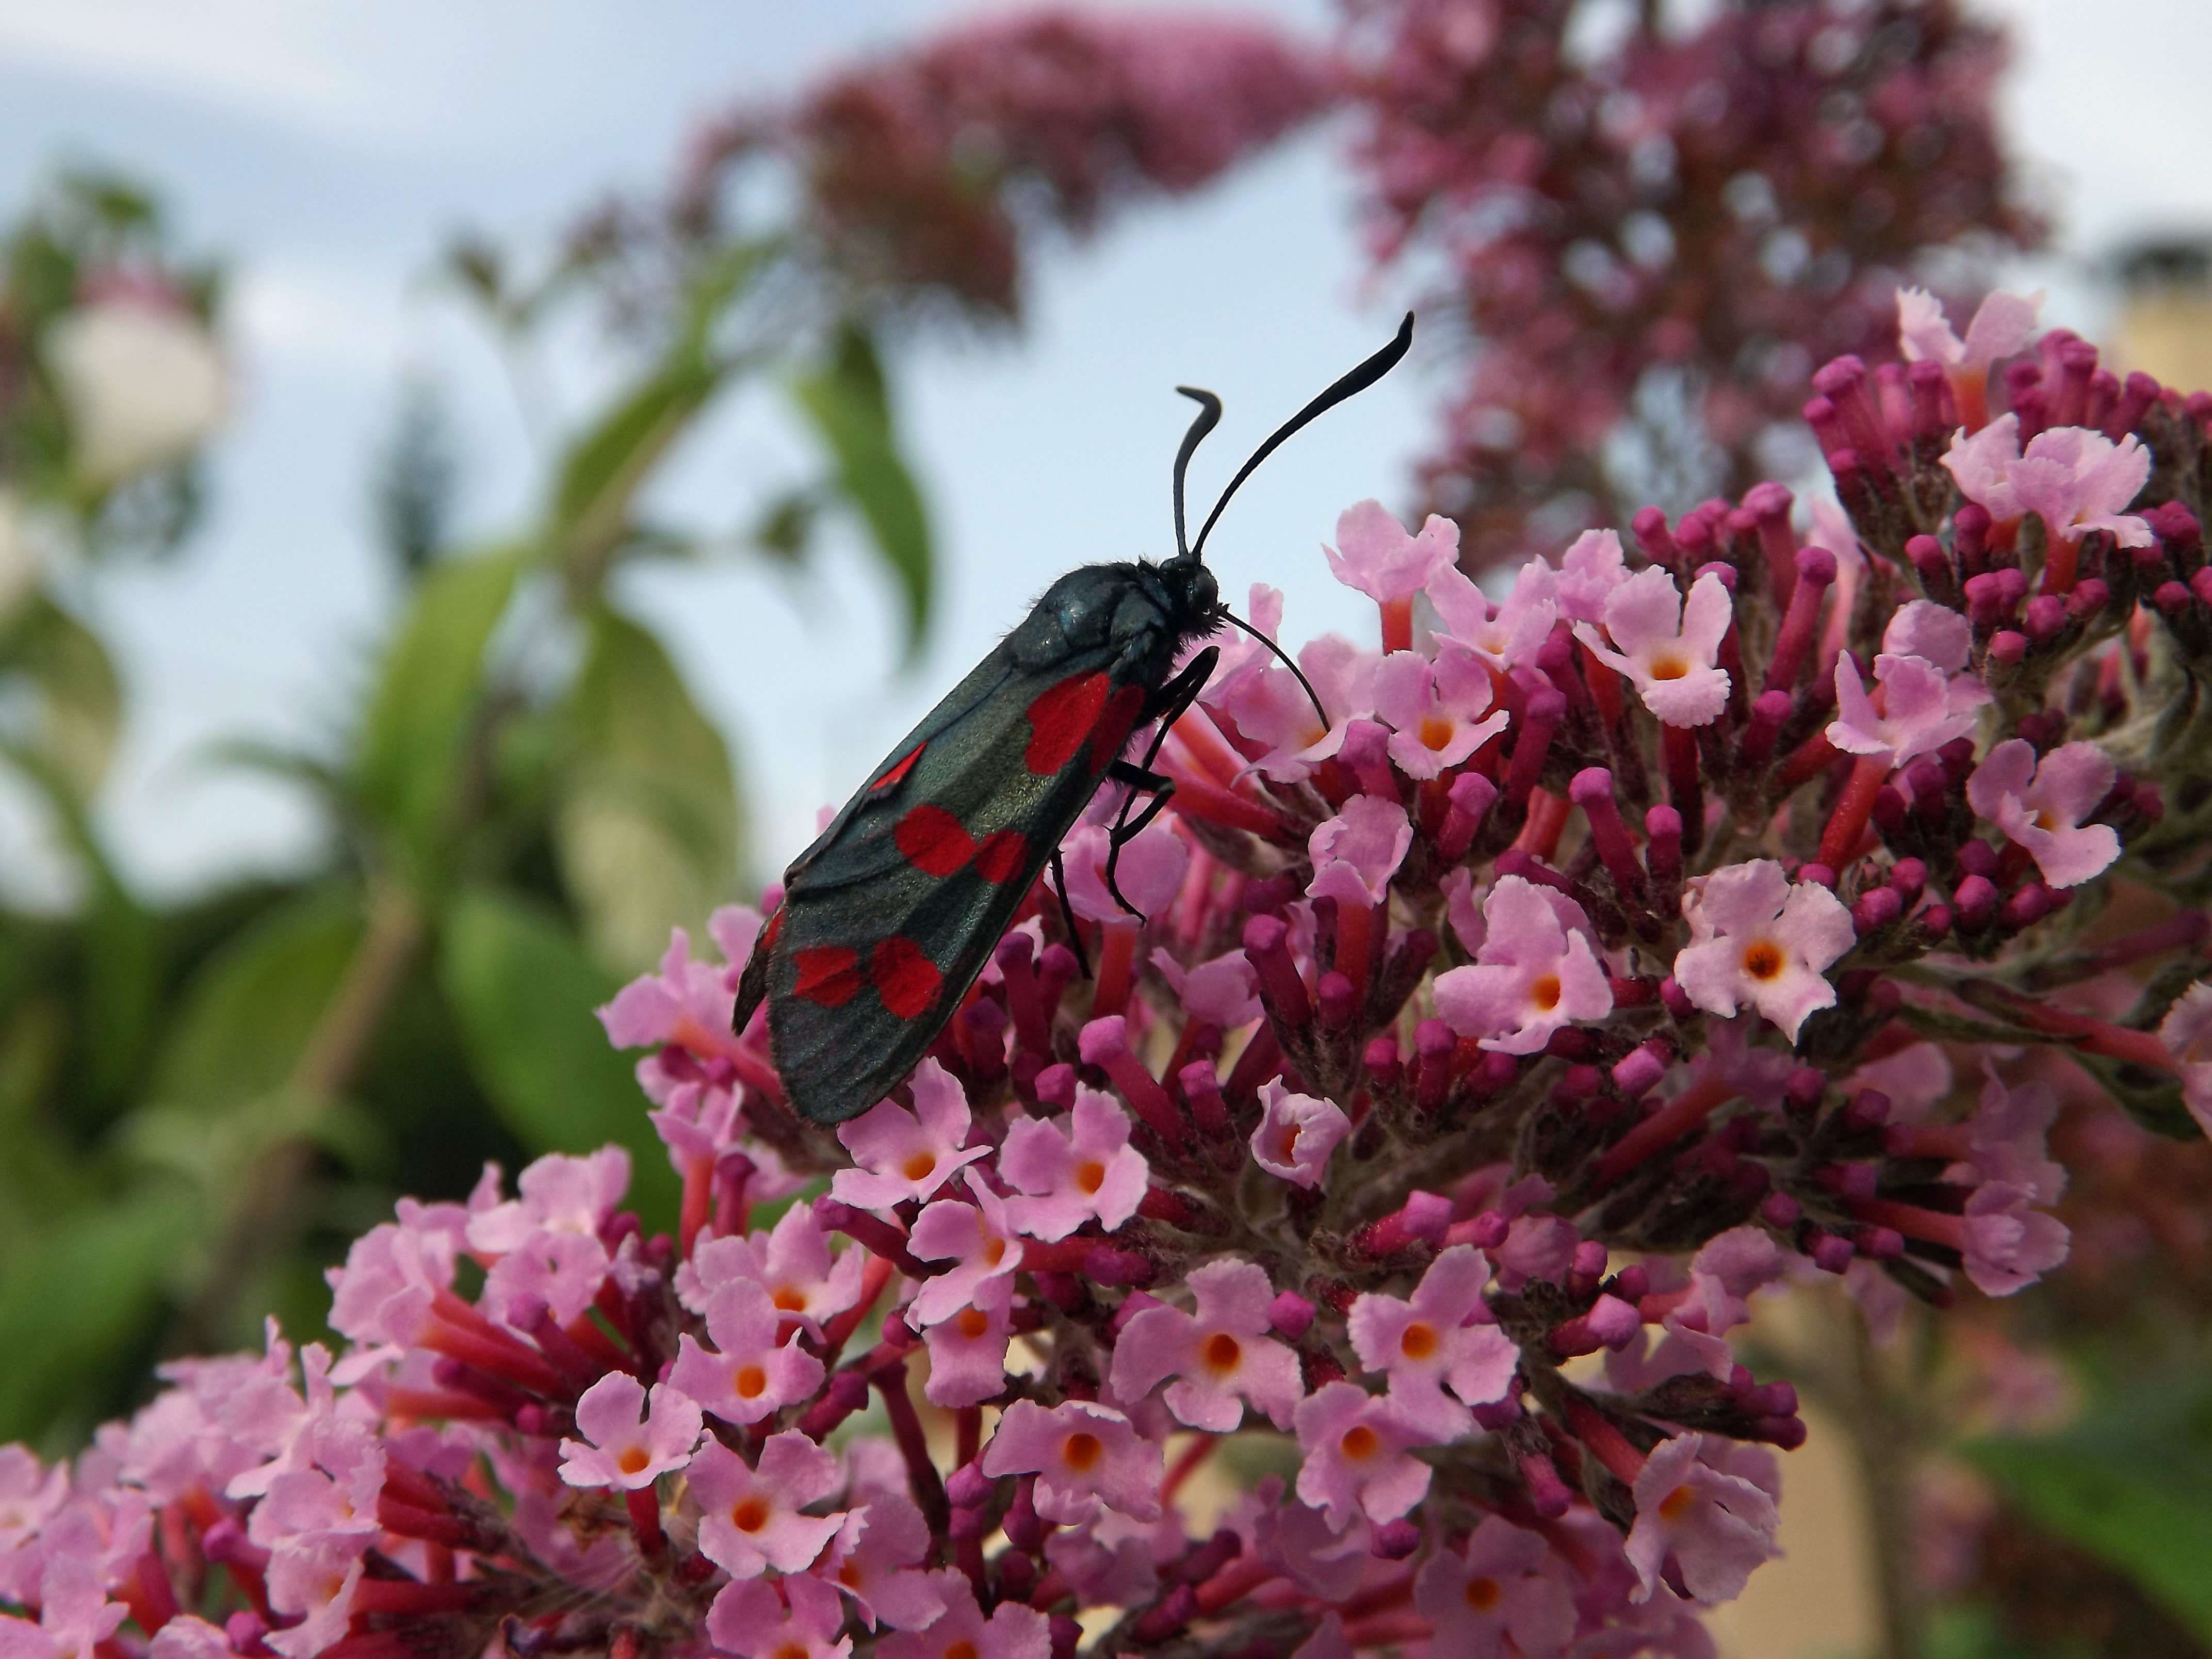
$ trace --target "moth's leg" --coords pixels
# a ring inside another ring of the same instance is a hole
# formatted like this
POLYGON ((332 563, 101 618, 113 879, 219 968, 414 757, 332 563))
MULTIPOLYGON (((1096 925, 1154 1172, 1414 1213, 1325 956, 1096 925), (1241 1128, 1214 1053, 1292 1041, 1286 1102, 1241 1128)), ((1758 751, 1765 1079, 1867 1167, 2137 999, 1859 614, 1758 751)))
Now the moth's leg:
POLYGON ((1060 850, 1056 847, 1051 854, 1050 866, 1059 903, 1071 947, 1077 957, 1082 976, 1087 980, 1093 976, 1080 935, 1077 919, 1068 896, 1066 880, 1060 850))

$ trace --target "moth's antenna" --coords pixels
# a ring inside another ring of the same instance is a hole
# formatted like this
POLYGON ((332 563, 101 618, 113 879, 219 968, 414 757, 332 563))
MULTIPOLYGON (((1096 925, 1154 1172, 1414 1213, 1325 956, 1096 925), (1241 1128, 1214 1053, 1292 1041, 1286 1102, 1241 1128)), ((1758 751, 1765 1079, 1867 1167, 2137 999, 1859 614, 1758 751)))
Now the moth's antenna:
POLYGON ((1198 446, 1219 422, 1223 407, 1219 398, 1208 391, 1188 386, 1177 386, 1177 392, 1202 404, 1183 439, 1175 463, 1173 475, 1173 507, 1178 562, 1190 563, 1193 556, 1186 543, 1185 486, 1188 466, 1198 446))
MULTIPOLYGON (((1328 410, 1375 384, 1406 356, 1411 343, 1415 316, 1408 311, 1392 342, 1334 382, 1270 436, 1252 455, 1227 486, 1202 527, 1188 556, 1194 561, 1200 557, 1206 538, 1232 495, 1260 464, 1286 440, 1328 410)), ((1195 443, 1195 437, 1186 437, 1185 455, 1195 443)), ((1193 432, 1201 437, 1204 433, 1194 424, 1193 432)))
POLYGON ((1251 623, 1227 611, 1221 613, 1224 619, 1248 633, 1279 659, 1296 678, 1312 703, 1324 731, 1328 730, 1333 723, 1310 682, 1296 662, 1274 641, 1251 623))

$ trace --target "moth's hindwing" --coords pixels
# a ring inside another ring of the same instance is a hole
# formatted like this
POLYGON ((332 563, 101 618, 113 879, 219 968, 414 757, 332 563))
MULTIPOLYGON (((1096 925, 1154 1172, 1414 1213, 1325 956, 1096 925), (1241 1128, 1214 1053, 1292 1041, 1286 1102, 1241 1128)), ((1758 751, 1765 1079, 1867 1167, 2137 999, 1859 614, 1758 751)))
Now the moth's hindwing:
MULTIPOLYGON (((752 1003, 767 995, 772 1054, 793 1105, 814 1122, 840 1122, 874 1105, 915 1066, 994 951, 1021 902, 1122 749, 1153 687, 1113 678, 1111 652, 1069 653, 1047 668, 1024 669, 1003 643, 924 720, 788 872, 784 904, 745 976, 752 1003)), ((741 991, 740 1019, 751 1006, 741 991)))

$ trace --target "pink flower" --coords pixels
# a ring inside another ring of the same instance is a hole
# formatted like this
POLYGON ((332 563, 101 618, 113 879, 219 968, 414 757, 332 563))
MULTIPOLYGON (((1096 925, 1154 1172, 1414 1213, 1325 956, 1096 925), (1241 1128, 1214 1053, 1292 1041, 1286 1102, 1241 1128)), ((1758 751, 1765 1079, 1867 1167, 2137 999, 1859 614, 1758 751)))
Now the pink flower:
POLYGON ((827 1234, 817 1224, 811 1206, 796 1203, 786 1210, 772 1230, 726 1238, 701 1238, 691 1261, 677 1269, 676 1287, 685 1308, 703 1316, 723 1286, 747 1279, 762 1285, 780 1315, 796 1318, 805 1328, 818 1334, 823 1322, 852 1307, 859 1300, 866 1263, 865 1253, 849 1249, 833 1257, 827 1234))
POLYGON ((1690 1432, 1656 1446, 1632 1485, 1637 1515, 1626 1542, 1627 1556, 1640 1577, 1635 1601, 1649 1601, 1670 1560, 1692 1598, 1704 1602, 1728 1601, 1741 1593, 1753 1569, 1780 1553, 1774 1540, 1778 1518, 1774 1496, 1754 1480, 1714 1465, 1731 1455, 1728 1443, 1690 1432))
POLYGON ((148 1646, 149 1659, 234 1659, 235 1650, 227 1632, 194 1615, 182 1614, 166 1621, 148 1646))
MULTIPOLYGON (((1138 911, 1148 916, 1166 911, 1181 887, 1189 860, 1189 846, 1163 817, 1122 846, 1115 872, 1117 885, 1138 911)), ((1069 903, 1079 917, 1096 921, 1134 923, 1135 920, 1105 885, 1105 870, 1111 851, 1109 830, 1103 824, 1079 825, 1062 843, 1062 864, 1067 874, 1069 903)))
POLYGON ((1412 846, 1413 830, 1406 811, 1397 801, 1358 793, 1346 799, 1337 816, 1316 826, 1308 841, 1314 873, 1307 889, 1308 896, 1366 908, 1382 904, 1388 896, 1389 884, 1412 846))
POLYGON ((1173 989, 1188 1020, 1218 1025, 1225 1031, 1236 1030, 1261 1018, 1263 1011, 1256 995, 1257 976, 1249 959, 1240 948, 1187 969, 1164 954, 1154 958, 1152 965, 1173 989))
POLYGON ((1215 1433, 1234 1432, 1243 1420, 1243 1401, 1249 1401, 1282 1430, 1289 1429, 1292 1411, 1304 1393, 1298 1360, 1289 1348, 1267 1336, 1274 1291, 1265 1269, 1249 1261, 1224 1259, 1207 1263, 1188 1275, 1197 1306, 1194 1314, 1165 1304, 1146 1308, 1130 1319, 1114 1346, 1112 1380, 1114 1394, 1125 1401, 1137 1401, 1169 1376, 1180 1378, 1166 1390, 1164 1400, 1179 1421, 1215 1433))
POLYGON ((1427 591, 1443 626, 1437 639, 1439 655, 1455 647, 1504 672, 1534 660, 1558 620, 1558 574, 1540 559, 1525 562, 1508 597, 1493 609, 1480 587, 1455 567, 1447 567, 1431 579, 1427 591))
POLYGON ((1551 1563, 1550 1550, 1542 1538, 1492 1514, 1483 1520, 1470 1537, 1464 1554, 1440 1549, 1425 1563, 1415 1582, 1415 1609, 1435 1622, 1434 1649, 1455 1659, 1556 1659, 1574 1634, 1577 1622, 1571 1579, 1551 1563))
POLYGON ((957 1569, 945 1569, 929 1575, 945 1605, 944 1613, 922 1632, 898 1634, 884 1639, 877 1650, 879 1659, 1049 1659, 1051 1644, 1047 1615, 1012 1600, 1001 1601, 988 1621, 982 1617, 969 1579, 957 1569))
POLYGON ((1603 621, 1605 602, 1629 577, 1618 534, 1612 529, 1595 529, 1583 532, 1562 556, 1556 588, 1559 614, 1573 622, 1596 623, 1603 621))
POLYGON ((975 1285, 971 1299, 923 1333, 931 1363, 924 1393, 933 1404, 947 1408, 978 1405, 1004 1392, 1013 1282, 1010 1275, 985 1278, 975 1285))
POLYGON ((914 1570, 929 1553, 932 1534, 919 1509, 902 1493, 878 1492, 848 1513, 821 1564, 822 1576, 851 1596, 861 1618, 872 1631, 879 1621, 900 1631, 927 1628, 944 1611, 945 1602, 930 1574, 914 1570))
POLYGON ((1838 714, 1825 730, 1829 743, 1846 753, 1887 757, 1890 767, 1900 767, 1975 729, 1978 708, 1990 699, 1986 688, 1972 674, 1949 674, 1918 656, 1883 653, 1876 660, 1876 676, 1885 695, 1884 710, 1877 714, 1852 659, 1847 653, 1838 656, 1834 670, 1838 714))
POLYGON ((1351 1341, 1364 1369, 1389 1376, 1389 1403, 1402 1421, 1439 1443, 1467 1433, 1471 1420, 1465 1407, 1492 1403, 1506 1395, 1520 1361, 1519 1348, 1486 1317, 1481 1293, 1491 1275, 1490 1265, 1471 1245, 1453 1245, 1435 1258, 1409 1300, 1364 1292, 1355 1300, 1347 1322, 1351 1341), (1444 1395, 1447 1385, 1462 1406, 1444 1395))
POLYGON ((2008 413, 1970 433, 1964 429, 1955 434, 1941 463, 1951 472, 1963 495, 1985 508, 1999 523, 2019 519, 2025 510, 2012 486, 2009 471, 2020 459, 2018 415, 2008 413))
POLYGON ((1278 781, 1294 782, 1305 779, 1320 762, 1335 754, 1350 722, 1371 712, 1371 684, 1377 657, 1331 634, 1310 642, 1295 655, 1329 719, 1319 724, 1305 689, 1287 668, 1270 665, 1247 677, 1208 702, 1232 720, 1239 734, 1268 750, 1254 766, 1261 774, 1278 781))
POLYGON ((2114 763, 2095 743, 2069 742, 2038 758, 2033 744, 2014 738, 1995 745, 1968 779, 1966 793, 1973 811, 2032 854, 2045 881, 2057 889, 2075 886, 2101 874, 2120 854, 2118 833, 2108 825, 2081 823, 2110 792, 2118 772, 2114 763))
POLYGON ((1911 600, 1900 607, 1885 627, 1881 653, 1875 660, 1876 680, 1886 680, 1885 659, 1898 657, 1917 657, 1948 673, 1955 674, 1966 668, 1972 654, 1972 627, 1967 618, 1954 609, 1927 600, 1911 600))
POLYGON ((519 1199, 493 1205, 471 1215, 467 1225, 468 1242, 477 1250, 495 1255, 520 1248, 542 1231, 597 1239, 627 1189, 630 1171, 629 1154, 619 1146, 608 1146, 584 1158, 550 1153, 533 1161, 518 1177, 519 1199))
POLYGON ((1692 943, 1674 958, 1674 976, 1694 1005, 1708 1012, 1733 1016, 1741 1006, 1750 1005, 1795 1042, 1807 1015, 1835 1004, 1835 992, 1823 971, 1851 949, 1856 936, 1849 910, 1827 890, 1813 883, 1791 884, 1777 861, 1761 859, 1723 868, 1692 884, 1681 907, 1692 929, 1692 943))
POLYGON ((1715 665, 1719 647, 1732 621, 1732 600, 1717 575, 1698 577, 1685 604, 1672 575, 1656 566, 1640 570, 1614 589, 1604 603, 1603 622, 1615 648, 1607 648, 1595 629, 1587 623, 1575 623, 1575 635, 1601 661, 1632 679, 1646 707, 1663 723, 1680 727, 1697 727, 1713 722, 1725 707, 1731 685, 1727 672, 1715 665))
POLYGON ((657 975, 644 975, 624 987, 597 1013, 615 1048, 631 1048, 670 1044, 708 1053, 726 1042, 734 1000, 735 976, 749 957, 763 922, 760 914, 749 906, 729 906, 715 911, 708 928, 725 953, 726 967, 690 959, 686 931, 674 927, 657 975))
POLYGON ((330 1320, 332 1328, 362 1346, 411 1343, 426 1321, 438 1293, 451 1289, 462 1238, 459 1206, 448 1205, 423 1208, 402 1200, 416 1212, 396 1224, 380 1224, 352 1243, 343 1267, 325 1271, 334 1293, 330 1320))
POLYGON ((1789 1257, 1763 1228, 1747 1224, 1726 1231, 1708 1241, 1690 1261, 1690 1305, 1696 1316, 1689 1323, 1716 1337, 1750 1320, 1747 1299, 1752 1293, 1782 1277, 1789 1257))
POLYGON ((1385 1399, 1371 1396, 1353 1383, 1340 1381, 1327 1384, 1299 1405, 1295 1413, 1296 1431, 1304 1455, 1296 1488, 1301 1499, 1325 1511, 1330 1526, 1340 1531, 1360 1513, 1376 1523, 1406 1515, 1427 1492, 1431 1478, 1430 1467, 1409 1455, 1408 1447, 1426 1443, 1427 1437, 1401 1418, 1385 1399))
POLYGON ((1516 876, 1501 877, 1483 903, 1483 939, 1475 963, 1448 970, 1433 982, 1437 1013, 1460 1036, 1480 1038, 1480 1047, 1516 1055, 1541 1052, 1555 1030, 1576 1020, 1601 1020, 1613 1011, 1609 979, 1590 945, 1587 920, 1572 902, 1516 876), (1562 907, 1573 919, 1564 921, 1562 907))
POLYGON ((969 1176, 966 1182, 974 1204, 943 1199, 922 1209, 908 1238, 910 1253, 923 1261, 954 1260, 955 1267, 923 1281, 908 1308, 910 1321, 920 1328, 939 1322, 969 1304, 978 1288, 988 1279, 1012 1273, 1020 1265, 1021 1248, 1007 1204, 986 1183, 969 1176))
MULTIPOLYGON (((289 1659, 307 1659, 337 1643, 349 1632, 354 1600, 364 1571, 364 1545, 343 1540, 324 1539, 295 1545, 273 1553, 266 1578, 270 1604, 278 1613, 297 1620, 263 1638, 266 1644, 289 1659)), ((88 1648, 71 1655, 70 1659, 94 1659, 88 1648)))
POLYGON ((1069 1524, 1085 1519, 1099 1501, 1139 1521, 1156 1520, 1161 1513, 1158 1489, 1164 1468, 1159 1447, 1140 1437, 1124 1414, 1093 1402, 1071 1400, 1048 1410, 1032 1401, 1021 1400, 1008 1407, 981 1458, 981 1472, 993 1478, 1026 1472, 1037 1474, 1037 1508, 1043 1517, 1069 1524))
POLYGON ((2064 1261, 2070 1245, 2070 1231, 2053 1216, 2033 1207, 2037 1194, 2033 1188, 2002 1181, 1990 1181, 1978 1187, 1966 1200, 1963 1224, 1965 1272, 1978 1290, 1992 1297, 2009 1296, 2064 1261))
POLYGON ((1065 1119, 1019 1118, 1010 1124, 999 1161, 1000 1172, 1025 1196, 1008 1200, 1006 1211, 1022 1232, 1048 1243, 1063 1238, 1095 1217, 1109 1234, 1121 1228, 1134 1213, 1146 1187, 1148 1167, 1143 1156, 1129 1146, 1130 1119, 1109 1095, 1084 1086, 1078 1090, 1072 1113, 1065 1119))
POLYGON ((697 1402, 708 1413, 731 1424, 749 1425, 788 1405, 811 1397, 824 1379, 823 1363, 793 1342, 779 1343, 780 1316, 767 1290, 755 1280, 738 1279, 714 1293, 704 1316, 715 1350, 704 1349, 689 1333, 682 1334, 668 1384, 697 1402))
POLYGON ((835 1455, 795 1430, 769 1437, 759 1454, 757 1471, 719 1441, 710 1437, 691 1465, 688 1477, 690 1490, 701 1510, 697 1546, 708 1559, 738 1579, 756 1577, 770 1567, 785 1573, 804 1572, 845 1523, 843 1512, 813 1517, 800 1511, 837 1492, 841 1483, 835 1455))
POLYGON ((2182 1083, 2185 1105, 2208 1136, 2212 1136, 2212 984, 2200 981, 2191 985, 2171 1006, 2158 1029, 2159 1038, 2173 1057, 2182 1083))
POLYGON ((2130 432, 2118 446, 2100 432, 2078 426, 2048 428, 2031 439, 2021 459, 2010 465, 2007 480, 2021 510, 2039 514, 2052 541, 2075 541, 2090 531, 2109 531, 2121 547, 2149 547, 2154 539, 2146 520, 2124 513, 2149 477, 2152 457, 2139 438, 2130 432))
POLYGON ((1976 312, 1962 343, 1952 331, 1941 301, 1925 289, 1899 287, 1896 294, 1900 354, 1906 362, 1935 361, 1948 368, 1967 368, 1984 373, 1991 363, 2021 352, 2030 339, 2044 296, 2043 291, 2024 297, 1997 290, 1986 295, 1976 312))
POLYGON ((1249 1139, 1253 1156, 1261 1169, 1309 1190, 1321 1184, 1331 1152, 1351 1130, 1350 1119, 1334 1102, 1288 1091, 1275 1079, 1262 1087, 1263 1119, 1249 1139))
POLYGON ((772 1583, 756 1576, 742 1577, 720 1591, 707 1616, 707 1632, 715 1647, 745 1659, 843 1659, 851 1653, 851 1640, 839 1636, 845 1615, 837 1590, 819 1578, 793 1575, 772 1583))
POLYGON ((1433 663, 1413 650, 1387 654, 1376 670, 1374 696, 1376 715, 1393 727, 1387 750, 1398 770, 1407 778, 1428 780, 1468 759, 1486 742, 1506 728, 1509 718, 1504 710, 1491 712, 1492 689, 1489 670, 1472 654, 1445 643, 1433 663))
POLYGON ((839 1171, 833 1176, 831 1194, 839 1200, 864 1209, 887 1211, 906 1200, 927 1200, 962 1167, 989 1155, 988 1146, 964 1147, 971 1121, 970 1109, 959 1084, 933 1059, 924 1059, 914 1073, 910 1085, 915 1109, 910 1113, 888 1099, 837 1130, 838 1138, 860 1168, 839 1171))
POLYGON ((626 1491, 647 1489, 660 1475, 685 1468, 699 1444, 703 1427, 701 1406, 666 1382, 653 1386, 648 1410, 647 1389, 629 1374, 615 1370, 600 1378, 576 1401, 577 1427, 591 1443, 566 1439, 561 1441, 561 1478, 569 1486, 606 1486, 626 1491))
MULTIPOLYGON (((39 1624, 0 1616, 0 1655, 8 1659, 94 1659, 94 1650, 113 1635, 131 1611, 123 1602, 109 1602, 94 1563, 56 1553, 45 1564, 37 1601, 40 1603, 39 1624)), ((356 1561, 353 1574, 357 1578, 360 1565, 356 1561)))
POLYGON ((1340 581, 1383 604, 1407 599, 1422 588, 1437 571, 1456 564, 1460 529, 1455 521, 1430 514, 1418 536, 1408 533, 1401 524, 1376 501, 1370 499, 1343 511, 1335 529, 1341 550, 1322 547, 1331 570, 1340 581))

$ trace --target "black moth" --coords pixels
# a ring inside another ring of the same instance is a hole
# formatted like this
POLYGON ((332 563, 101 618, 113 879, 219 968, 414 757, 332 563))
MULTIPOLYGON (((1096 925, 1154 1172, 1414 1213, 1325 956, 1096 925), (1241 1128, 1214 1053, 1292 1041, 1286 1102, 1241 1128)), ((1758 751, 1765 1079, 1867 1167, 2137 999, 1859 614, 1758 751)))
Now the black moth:
POLYGON ((1409 349, 1413 319, 1409 313, 1392 343, 1332 385, 1261 445, 1224 491, 1194 544, 1186 544, 1183 485, 1189 458, 1221 416, 1212 393, 1179 386, 1202 406, 1182 441, 1173 475, 1176 556, 1158 565, 1144 561, 1085 565, 1055 580, 1022 622, 911 731, 785 875, 785 896, 749 959, 737 994, 732 1027, 741 1032, 764 997, 772 1057, 793 1105, 815 1123, 839 1123, 874 1106, 915 1067, 957 1006, 1047 864, 1057 866, 1059 845, 1103 781, 1123 782, 1132 792, 1114 829, 1106 880, 1115 894, 1113 857, 1164 806, 1173 785, 1150 768, 1167 730, 1202 690, 1218 656, 1210 646, 1174 672, 1183 649, 1232 620, 1200 558, 1206 536, 1236 489, 1273 449, 1319 414, 1381 379, 1409 349), (1156 735, 1139 765, 1121 758, 1133 732, 1156 721, 1156 735), (1141 813, 1129 815, 1140 792, 1151 797, 1141 813))

